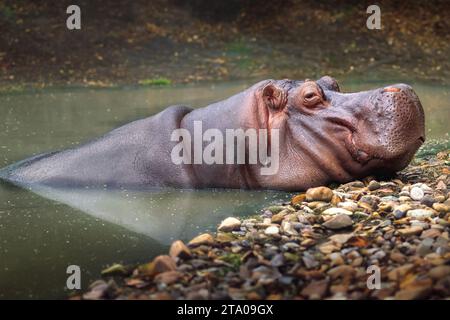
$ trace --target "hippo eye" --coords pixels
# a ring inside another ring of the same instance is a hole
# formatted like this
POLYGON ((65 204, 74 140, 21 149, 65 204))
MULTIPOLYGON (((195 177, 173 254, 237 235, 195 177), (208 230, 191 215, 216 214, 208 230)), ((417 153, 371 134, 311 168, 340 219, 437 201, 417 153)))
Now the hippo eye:
POLYGON ((313 83, 306 85, 304 89, 301 93, 302 101, 303 104, 308 107, 312 107, 318 104, 322 99, 319 91, 317 87, 314 83, 313 83))
POLYGON ((314 92, 309 92, 305 94, 305 98, 306 100, 310 100, 316 96, 316 93, 314 92))

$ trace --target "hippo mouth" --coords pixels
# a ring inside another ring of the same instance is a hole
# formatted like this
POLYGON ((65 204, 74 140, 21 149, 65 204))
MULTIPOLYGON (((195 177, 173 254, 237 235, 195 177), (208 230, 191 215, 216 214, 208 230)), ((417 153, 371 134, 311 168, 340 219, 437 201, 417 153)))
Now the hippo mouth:
POLYGON ((344 141, 346 147, 348 151, 354 160, 362 164, 366 163, 370 160, 374 158, 375 157, 371 156, 365 151, 359 148, 356 143, 354 138, 354 134, 355 133, 351 132, 344 141))
MULTIPOLYGON (((363 149, 360 145, 355 139, 357 132, 356 126, 350 122, 344 119, 329 119, 334 123, 346 129, 348 133, 344 140, 344 144, 349 153, 354 160, 362 165, 366 164, 371 160, 377 159, 380 160, 387 159, 379 154, 369 153, 369 151, 363 149)), ((417 148, 424 143, 425 139, 424 136, 420 136, 415 143, 419 146, 417 148)))
POLYGON ((376 157, 369 155, 370 154, 359 147, 355 140, 355 135, 357 132, 356 126, 349 121, 341 118, 329 118, 328 120, 337 125, 346 129, 349 132, 344 140, 344 144, 347 150, 353 159, 357 162, 361 164, 365 164, 370 160, 376 157))

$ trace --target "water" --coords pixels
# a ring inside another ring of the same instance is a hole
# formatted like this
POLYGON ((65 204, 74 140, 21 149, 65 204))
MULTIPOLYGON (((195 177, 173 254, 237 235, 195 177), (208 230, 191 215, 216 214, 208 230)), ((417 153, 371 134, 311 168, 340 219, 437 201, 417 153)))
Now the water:
MULTIPOLYGON (((82 270, 82 284, 84 289, 92 279, 96 279, 103 268, 113 263, 142 263, 161 253, 166 252, 171 242, 176 239, 188 240, 199 233, 214 230, 216 225, 226 216, 244 216, 254 214, 265 205, 283 201, 289 198, 287 193, 268 191, 210 190, 195 191, 181 190, 166 190, 158 192, 79 190, 40 188, 30 191, 0 182, 0 298, 64 298, 67 294, 65 287, 67 265, 78 264, 82 270)), ((93 90, 85 89, 67 89, 4 95, 0 96, 0 167, 41 152, 74 146, 104 133, 127 122, 153 114, 172 104, 186 104, 194 106, 202 106, 229 96, 249 86, 254 81, 160 88, 134 88, 93 90)), ((450 88, 418 83, 413 84, 426 110, 427 138, 448 138, 448 120, 450 116, 450 88)), ((340 87, 347 92, 377 87, 397 82, 365 83, 348 80, 340 87)))

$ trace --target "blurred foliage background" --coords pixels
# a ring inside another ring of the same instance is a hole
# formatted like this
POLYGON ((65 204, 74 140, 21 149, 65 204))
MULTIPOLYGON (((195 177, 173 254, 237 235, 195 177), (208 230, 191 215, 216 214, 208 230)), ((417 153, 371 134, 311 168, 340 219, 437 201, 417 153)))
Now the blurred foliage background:
POLYGON ((278 1, 248 0, 209 1, 205 0, 100 1, 96 0, 62 1, 0 0, 0 87, 6 87, 18 84, 34 86, 67 85, 109 86, 118 84, 151 83, 159 79, 167 79, 169 83, 269 77, 313 78, 327 73, 334 76, 347 75, 366 77, 426 79, 448 84, 450 73, 450 1, 437 0, 427 1, 378 1, 381 11, 382 30, 370 30, 366 29, 367 8, 373 1, 342 1, 282 0, 278 1), (66 27, 66 7, 75 3, 81 7, 82 29, 70 31, 66 27))

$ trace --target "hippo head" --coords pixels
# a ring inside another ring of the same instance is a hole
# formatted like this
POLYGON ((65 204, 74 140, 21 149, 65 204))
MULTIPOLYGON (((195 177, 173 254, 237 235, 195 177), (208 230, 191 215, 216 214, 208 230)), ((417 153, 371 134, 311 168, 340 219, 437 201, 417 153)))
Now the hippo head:
POLYGON ((420 101, 411 87, 405 84, 398 84, 367 91, 352 93, 342 93, 335 79, 325 76, 316 81, 308 80, 304 81, 284 80, 267 82, 261 85, 258 92, 260 104, 265 110, 260 121, 267 123, 267 127, 280 129, 280 164, 279 173, 274 177, 269 178, 271 184, 283 189, 303 189, 311 186, 333 182, 344 182, 370 175, 388 175, 405 168, 425 139, 424 126, 424 114, 420 101))

